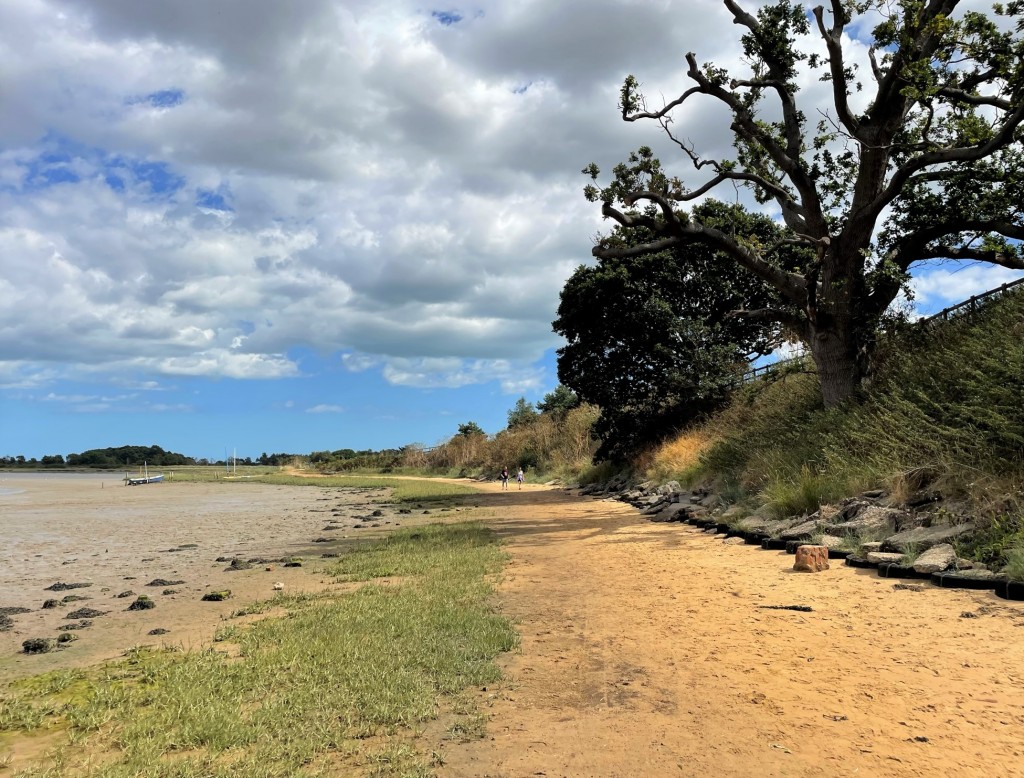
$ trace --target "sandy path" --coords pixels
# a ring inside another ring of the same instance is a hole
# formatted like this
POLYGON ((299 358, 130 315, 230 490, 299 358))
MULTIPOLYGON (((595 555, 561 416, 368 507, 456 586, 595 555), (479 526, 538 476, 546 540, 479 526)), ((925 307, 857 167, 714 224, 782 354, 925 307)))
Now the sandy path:
POLYGON ((926 585, 921 591, 893 590, 893 581, 839 565, 815 575, 791 572, 793 556, 723 543, 684 525, 649 523, 623 503, 576 498, 561 491, 514 491, 484 498, 487 504, 502 506, 494 523, 512 557, 498 592, 503 609, 520 625, 522 650, 503 659, 509 681, 479 694, 489 713, 488 734, 483 741, 454 745, 439 732, 427 733, 447 759, 444 776, 624 776, 1024 775, 1024 606, 1001 601, 992 594, 948 591, 926 585), (812 613, 759 609, 757 605, 810 605, 812 613))

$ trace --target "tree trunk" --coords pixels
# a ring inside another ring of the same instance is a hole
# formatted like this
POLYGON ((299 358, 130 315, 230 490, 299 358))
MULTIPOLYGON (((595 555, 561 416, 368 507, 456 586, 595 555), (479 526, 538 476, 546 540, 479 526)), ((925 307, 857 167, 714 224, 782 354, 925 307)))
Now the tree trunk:
POLYGON ((857 357, 858 348, 850 326, 843 327, 834 321, 831 326, 815 328, 810 337, 810 347, 818 372, 825 408, 832 407, 846 400, 858 387, 862 377, 857 357))

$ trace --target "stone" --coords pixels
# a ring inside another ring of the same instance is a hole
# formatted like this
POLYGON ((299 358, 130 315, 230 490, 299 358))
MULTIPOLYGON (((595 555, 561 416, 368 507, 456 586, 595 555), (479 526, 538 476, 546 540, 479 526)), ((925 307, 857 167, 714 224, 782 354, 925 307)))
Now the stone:
POLYGON ((796 571, 813 572, 818 572, 829 569, 828 552, 827 547, 818 545, 804 545, 797 548, 795 562, 793 568, 796 571))
POLYGON ((73 583, 57 582, 46 588, 45 591, 64 591, 72 589, 90 587, 94 584, 90 582, 73 583))
POLYGON ((707 509, 701 506, 685 506, 685 516, 682 518, 697 519, 708 519, 709 513, 707 509))
POLYGON ((957 577, 980 580, 987 580, 1001 578, 1001 576, 988 569, 980 568, 974 568, 976 569, 963 570, 956 573, 957 577))
POLYGON ((647 506, 641 511, 641 515, 652 515, 660 512, 670 503, 667 497, 648 498, 647 506))
POLYGON ((724 510, 721 514, 720 518, 724 521, 728 523, 742 519, 746 515, 746 511, 741 506, 733 505, 724 510))
POLYGON ((820 544, 825 546, 830 549, 837 549, 842 547, 845 541, 844 538, 834 535, 826 534, 821 537, 820 544))
POLYGON ((778 537, 784 540, 803 540, 808 539, 818 530, 819 526, 818 522, 812 519, 800 523, 779 532, 778 537))
POLYGON ((955 549, 950 544, 942 544, 933 547, 922 553, 913 564, 913 569, 919 573, 931 573, 944 571, 954 567, 957 561, 957 555, 955 549))
POLYGON ((739 531, 750 532, 763 532, 770 521, 764 517, 758 514, 754 514, 744 518, 737 522, 736 527, 739 531))
POLYGON ((710 494, 702 500, 701 500, 699 504, 706 508, 711 509, 719 507, 723 504, 723 502, 720 496, 716 494, 710 494))
POLYGON ((32 654, 45 653, 51 651, 54 646, 54 640, 47 638, 30 638, 22 642, 22 649, 25 654, 32 654))
POLYGON ((852 534, 878 537, 895 531, 909 517, 905 512, 890 508, 886 508, 872 505, 863 505, 852 517, 846 518, 849 514, 846 509, 839 513, 836 518, 844 519, 838 522, 829 524, 826 529, 829 534, 837 535, 852 534))
POLYGON ((903 553, 869 552, 866 555, 867 562, 874 564, 897 564, 901 562, 903 558, 903 553))
POLYGON ((943 500, 943 496, 941 492, 933 490, 919 490, 907 498, 906 503, 907 507, 917 508, 931 503, 938 502, 943 500))
POLYGON ((682 521, 687 515, 688 506, 680 503, 671 503, 660 511, 657 515, 652 517, 652 521, 665 522, 682 521))
POLYGON ((883 548, 887 550, 904 552, 911 549, 928 549, 948 542, 974 530, 974 523, 967 522, 962 524, 952 525, 937 525, 929 527, 918 527, 898 533, 887 538, 883 542, 883 548))
POLYGON ((840 512, 840 507, 832 504, 821 504, 817 513, 812 515, 812 518, 817 517, 821 523, 835 521, 840 512))
POLYGON ((69 620, 90 619, 98 617, 106 614, 106 612, 87 607, 83 607, 67 614, 65 618, 69 620))
POLYGON ((222 590, 220 591, 212 591, 203 595, 201 599, 203 601, 223 601, 227 599, 231 596, 231 590, 222 590))

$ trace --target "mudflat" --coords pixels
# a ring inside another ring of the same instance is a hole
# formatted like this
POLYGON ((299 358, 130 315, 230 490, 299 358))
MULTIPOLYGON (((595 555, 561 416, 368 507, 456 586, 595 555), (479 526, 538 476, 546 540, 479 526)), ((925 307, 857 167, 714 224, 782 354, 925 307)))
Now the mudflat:
POLYGON ((319 557, 324 551, 389 528, 396 518, 373 518, 382 527, 373 529, 353 517, 373 512, 388 490, 346 490, 272 485, 250 482, 174 482, 125 487, 119 474, 26 474, 0 473, 0 607, 30 608, 32 612, 13 615, 14 629, 0 633, 0 681, 51 669, 78 666, 116 657, 132 646, 169 644, 189 648, 208 644, 224 616, 252 602, 272 598, 276 582, 288 593, 319 591, 332 583, 304 568, 285 568, 280 563, 256 564, 251 569, 234 571, 216 558, 275 559, 297 556, 319 557), (22 642, 29 638, 59 636, 61 627, 82 622, 67 617, 81 607, 101 611, 67 648, 41 655, 20 654, 22 642), (203 593, 230 588, 233 597, 223 602, 202 602, 203 593), (157 605, 151 610, 127 611, 138 595, 148 595, 157 605), (78 598, 43 610, 45 600, 69 597, 78 598), (90 584, 81 588, 49 590, 57 584, 90 584), (149 586, 156 579, 183 583, 149 586), (154 628, 168 631, 158 637, 149 634, 154 628), (313 543, 326 536, 331 543, 313 543))

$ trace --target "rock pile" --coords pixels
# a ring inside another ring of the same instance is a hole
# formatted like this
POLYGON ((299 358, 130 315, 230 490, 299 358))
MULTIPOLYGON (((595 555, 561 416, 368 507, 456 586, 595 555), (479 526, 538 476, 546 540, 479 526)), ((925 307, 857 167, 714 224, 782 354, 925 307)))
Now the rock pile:
MULTIPOLYGON (((823 505, 812 514, 779 518, 765 506, 753 512, 728 504, 708 487, 684 490, 678 482, 635 481, 623 473, 604 483, 588 485, 580 489, 580 494, 629 502, 653 523, 689 523, 716 534, 725 534, 731 544, 742 542, 793 552, 812 543, 823 550, 816 553, 824 559, 848 557, 852 566, 888 568, 887 576, 927 578, 938 573, 979 580, 1000 579, 997 574, 981 568, 985 566, 958 557, 954 543, 968 538, 976 529, 976 521, 943 507, 942 493, 921 489, 899 502, 882 490, 868 491, 834 505, 823 505)), ((828 563, 816 558, 810 565, 819 569, 828 563)))

